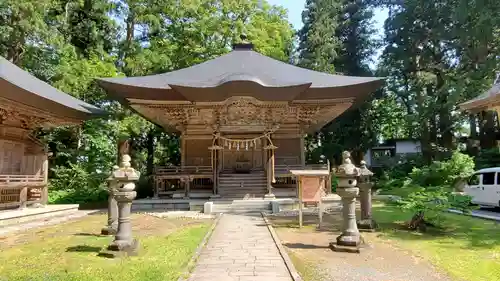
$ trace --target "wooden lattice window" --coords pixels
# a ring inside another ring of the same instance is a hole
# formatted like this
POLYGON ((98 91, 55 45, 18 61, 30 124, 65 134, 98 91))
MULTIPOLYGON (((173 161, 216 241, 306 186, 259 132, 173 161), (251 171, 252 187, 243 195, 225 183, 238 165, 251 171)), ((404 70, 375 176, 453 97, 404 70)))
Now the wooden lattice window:
POLYGON ((21 174, 22 161, 24 153, 24 144, 5 140, 0 140, 0 174, 8 175, 11 174, 21 174))

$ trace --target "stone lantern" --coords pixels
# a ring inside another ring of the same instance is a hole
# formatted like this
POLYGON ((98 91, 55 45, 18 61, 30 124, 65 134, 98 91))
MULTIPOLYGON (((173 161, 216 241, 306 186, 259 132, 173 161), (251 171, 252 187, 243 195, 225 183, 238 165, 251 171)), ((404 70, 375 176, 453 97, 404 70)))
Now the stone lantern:
MULTIPOLYGON (((108 217, 107 224, 101 231, 101 235, 115 235, 117 231, 118 215, 118 208, 116 199, 114 197, 114 192, 117 186, 117 182, 112 174, 107 180, 108 182, 108 217)), ((112 171, 116 171, 120 168, 118 166, 114 166, 112 171)))
POLYGON ((358 186, 360 190, 361 212, 361 218, 358 222, 358 229, 366 231, 372 231, 376 228, 376 224, 372 217, 372 198, 371 191, 374 184, 370 181, 370 177, 374 175, 366 166, 366 161, 361 161, 359 180, 358 186))
POLYGON ((118 253, 125 253, 129 255, 137 255, 138 245, 138 241, 132 238, 132 233, 130 217, 132 202, 137 194, 135 190, 135 182, 139 179, 140 173, 131 167, 130 161, 131 159, 129 155, 125 154, 122 157, 121 167, 113 171, 111 178, 115 183, 115 188, 113 191, 113 196, 117 203, 118 209, 118 226, 114 241, 108 246, 108 250, 118 253))
POLYGON ((352 164, 349 151, 346 151, 342 153, 343 163, 333 172, 338 179, 338 185, 337 192, 342 201, 342 213, 343 219, 342 230, 342 234, 338 236, 335 243, 330 243, 330 248, 335 251, 359 252, 360 238, 360 234, 356 222, 356 198, 359 193, 359 188, 357 187, 357 178, 360 174, 359 169, 352 164))

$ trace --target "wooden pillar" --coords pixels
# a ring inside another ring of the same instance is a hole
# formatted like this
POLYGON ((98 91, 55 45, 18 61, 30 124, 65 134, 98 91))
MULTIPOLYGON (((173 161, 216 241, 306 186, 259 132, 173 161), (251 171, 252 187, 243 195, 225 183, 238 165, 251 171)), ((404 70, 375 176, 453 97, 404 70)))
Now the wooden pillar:
POLYGON ((273 147, 271 150, 271 179, 272 183, 276 183, 275 174, 275 150, 273 147))
POLYGON ((300 135, 300 158, 301 164, 304 168, 306 163, 305 158, 305 135, 301 134, 300 135))
POLYGON ((332 190, 332 183, 331 170, 332 172, 331 164, 330 160, 327 159, 327 165, 328 173, 329 173, 327 177, 326 178, 326 182, 324 186, 325 187, 325 191, 326 195, 331 194, 332 190))
POLYGON ((43 204, 47 204, 48 202, 48 161, 48 156, 46 155, 44 160, 43 163, 43 167, 44 185, 42 190, 41 203, 43 204))
POLYGON ((186 152, 186 141, 185 136, 183 133, 180 137, 180 143, 181 163, 181 167, 184 167, 185 165, 186 155, 185 150, 186 152))
POLYGON ((212 149, 211 150, 212 163, 213 181, 213 195, 215 195, 217 191, 216 191, 217 173, 216 153, 216 150, 212 149))
POLYGON ((183 179, 184 183, 184 187, 185 191, 184 199, 189 199, 190 197, 190 188, 191 178, 189 177, 184 177, 183 179))
MULTIPOLYGON (((21 189, 20 194, 19 200, 20 206, 18 207, 22 209, 25 208, 27 206, 28 196, 28 188, 29 187, 25 186, 21 189)), ((47 187, 47 185, 45 185, 44 188, 45 190, 47 187)), ((43 191, 42 190, 42 195, 43 195, 43 191)), ((42 202, 43 200, 43 196, 42 197, 42 202)))
POLYGON ((265 147, 265 149, 268 153, 267 166, 267 178, 268 194, 266 194, 265 198, 275 198, 275 196, 272 192, 272 184, 276 182, 275 179, 274 162, 274 151, 277 147, 271 144, 270 144, 265 147))

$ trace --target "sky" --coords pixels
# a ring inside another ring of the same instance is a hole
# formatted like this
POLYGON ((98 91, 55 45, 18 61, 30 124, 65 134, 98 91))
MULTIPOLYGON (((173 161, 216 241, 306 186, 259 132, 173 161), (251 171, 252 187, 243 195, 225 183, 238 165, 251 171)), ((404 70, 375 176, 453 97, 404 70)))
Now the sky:
MULTIPOLYGON (((303 25, 302 20, 302 12, 305 6, 306 0, 267 0, 267 2, 273 5, 277 5, 282 6, 288 10, 288 17, 293 26, 296 30, 300 29, 303 25)), ((374 14, 374 21, 375 27, 378 31, 377 37, 381 37, 383 33, 383 25, 385 20, 388 16, 388 10, 384 9, 375 9, 374 14)), ((382 50, 378 50, 377 54, 373 57, 376 62, 381 51, 382 50)))

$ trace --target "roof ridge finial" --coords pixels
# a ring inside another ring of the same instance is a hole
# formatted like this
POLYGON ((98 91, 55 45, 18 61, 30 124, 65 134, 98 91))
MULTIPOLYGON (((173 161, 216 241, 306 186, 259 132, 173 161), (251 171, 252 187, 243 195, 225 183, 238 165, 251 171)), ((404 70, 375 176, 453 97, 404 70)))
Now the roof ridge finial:
POLYGON ((233 50, 253 50, 253 44, 248 40, 248 36, 245 33, 241 33, 240 38, 240 42, 238 43, 233 44, 233 50))

